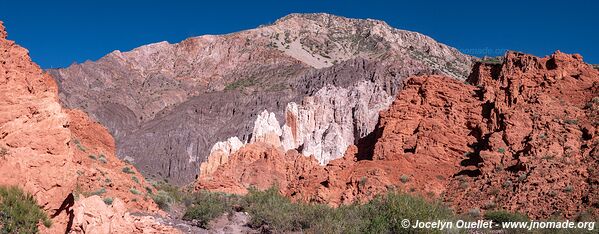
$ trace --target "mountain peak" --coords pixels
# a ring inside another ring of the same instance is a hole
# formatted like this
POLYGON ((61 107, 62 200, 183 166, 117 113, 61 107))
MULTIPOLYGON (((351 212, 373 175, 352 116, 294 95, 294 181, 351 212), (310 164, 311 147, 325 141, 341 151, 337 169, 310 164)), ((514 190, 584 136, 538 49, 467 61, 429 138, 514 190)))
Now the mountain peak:
POLYGON ((298 24, 302 25, 307 23, 312 24, 326 25, 345 24, 354 24, 367 22, 376 24, 384 26, 390 26, 385 22, 380 20, 351 18, 325 13, 291 13, 275 21, 274 25, 286 25, 290 23, 294 24, 298 24))

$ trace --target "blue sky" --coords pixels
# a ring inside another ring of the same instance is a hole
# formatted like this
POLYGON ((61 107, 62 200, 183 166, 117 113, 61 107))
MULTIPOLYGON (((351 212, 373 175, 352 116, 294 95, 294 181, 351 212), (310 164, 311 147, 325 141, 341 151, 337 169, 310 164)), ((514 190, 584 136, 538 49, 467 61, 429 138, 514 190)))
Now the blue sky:
POLYGON ((188 37, 206 34, 222 34, 256 27, 262 24, 272 23, 277 19, 290 13, 324 12, 354 18, 370 18, 384 20, 394 27, 420 32, 444 43, 476 56, 503 54, 504 49, 516 50, 543 56, 559 50, 570 53, 581 53, 588 63, 599 63, 599 1, 584 1, 580 0, 558 1, 509 0, 505 1, 354 1, 298 0, 276 1, 156 1, 150 0, 116 1, 112 0, 96 1, 27 1, 3 0, 0 6, 0 20, 4 21, 11 39, 28 48, 33 59, 44 68, 65 67, 74 62, 97 59, 114 50, 126 51, 145 44, 161 41, 178 42, 188 37))

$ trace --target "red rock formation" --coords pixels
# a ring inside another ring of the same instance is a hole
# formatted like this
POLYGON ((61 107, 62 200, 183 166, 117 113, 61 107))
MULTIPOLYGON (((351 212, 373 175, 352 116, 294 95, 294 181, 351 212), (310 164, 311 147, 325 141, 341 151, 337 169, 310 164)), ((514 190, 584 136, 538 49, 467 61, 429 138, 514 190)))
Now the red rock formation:
POLYGON ((599 72, 583 62, 579 55, 570 55, 557 52, 546 59, 509 51, 503 64, 478 64, 469 79, 470 84, 440 76, 414 77, 404 82, 404 87, 388 111, 381 112, 378 130, 349 148, 343 158, 332 161, 323 168, 313 159, 297 156, 297 152, 289 151, 286 155, 272 148, 254 144, 247 145, 229 157, 229 162, 220 166, 210 178, 201 177, 196 188, 242 193, 251 185, 262 189, 277 183, 282 193, 297 200, 322 202, 334 205, 366 200, 390 190, 413 192, 429 197, 441 197, 458 211, 504 209, 523 212, 534 218, 547 218, 554 215, 570 218, 588 210, 598 215, 599 200, 598 160, 597 126, 599 122, 599 72))
POLYGON ((599 72, 583 62, 581 56, 565 54, 558 51, 549 57, 541 58, 514 52, 508 53, 503 65, 479 65, 470 78, 470 82, 480 87, 476 96, 482 104, 483 123, 472 129, 478 139, 468 160, 475 163, 477 173, 463 179, 452 180, 447 189, 449 200, 459 210, 476 208, 517 210, 528 214, 534 218, 546 218, 553 215, 574 218, 581 212, 598 213, 599 201, 597 197, 597 175, 595 171, 597 164, 597 127, 599 120, 597 114, 597 104, 599 97, 599 72))
POLYGON ((102 196, 124 201, 128 209, 150 212, 158 211, 153 201, 142 194, 138 195, 131 193, 132 188, 145 194, 145 187, 149 187, 142 177, 131 167, 137 179, 133 179, 133 175, 121 171, 126 165, 115 157, 115 142, 105 128, 90 120, 86 115, 79 111, 62 109, 58 101, 57 86, 51 77, 43 73, 41 69, 30 60, 27 50, 6 39, 6 33, 0 21, 0 153, 0 185, 17 185, 33 195, 52 219, 54 223, 50 229, 42 229, 46 232, 57 233, 70 229, 69 220, 74 219, 73 208, 76 198, 95 193, 102 196))

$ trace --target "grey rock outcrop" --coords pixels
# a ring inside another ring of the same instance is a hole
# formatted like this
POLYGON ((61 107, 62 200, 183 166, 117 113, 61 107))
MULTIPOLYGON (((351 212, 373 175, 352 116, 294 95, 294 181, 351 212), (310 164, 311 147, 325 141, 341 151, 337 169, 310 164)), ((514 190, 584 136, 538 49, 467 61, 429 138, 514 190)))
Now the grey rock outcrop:
MULTIPOLYGON (((393 28, 381 21, 352 19, 325 14, 292 14, 281 19, 273 24, 232 34, 194 37, 175 44, 162 42, 140 47, 128 52, 115 51, 94 62, 87 62, 49 71, 59 84, 61 101, 66 107, 82 109, 109 129, 117 141, 118 155, 132 159, 134 164, 148 177, 154 177, 178 184, 188 183, 194 180, 201 162, 205 161, 213 144, 237 135, 243 143, 250 140, 257 114, 264 110, 274 113, 281 124, 288 102, 301 103, 304 97, 315 96, 324 87, 350 89, 364 80, 373 83, 376 91, 392 96, 400 89, 401 79, 412 75, 431 74, 445 74, 461 79, 465 78, 474 59, 421 34, 393 28)), ((360 129, 369 129, 370 123, 361 123, 360 129)), ((338 128, 340 135, 350 131, 338 128)), ((359 111, 355 114, 367 114, 359 111)))

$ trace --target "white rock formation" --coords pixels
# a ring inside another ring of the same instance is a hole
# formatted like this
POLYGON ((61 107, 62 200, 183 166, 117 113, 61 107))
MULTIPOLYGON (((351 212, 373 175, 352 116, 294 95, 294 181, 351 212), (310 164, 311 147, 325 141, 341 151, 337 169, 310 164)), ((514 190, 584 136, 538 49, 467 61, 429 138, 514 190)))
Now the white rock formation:
POLYGON ((237 137, 232 137, 225 141, 218 142, 211 148, 209 156, 205 162, 201 163, 200 168, 200 176, 206 176, 211 174, 221 165, 227 162, 230 155, 238 150, 245 145, 237 137))
POLYGON ((277 120, 274 113, 264 110, 257 118, 255 122, 254 127, 250 141, 250 143, 259 142, 267 143, 272 145, 276 147, 281 147, 280 137, 282 134, 281 126, 277 120))
POLYGON ((356 140, 369 134, 375 129, 380 111, 385 109, 392 103, 392 97, 382 90, 378 90, 372 82, 364 81, 349 89, 332 86, 327 86, 320 90, 313 96, 304 98, 302 105, 291 103, 287 105, 285 116, 285 124, 282 128, 282 145, 284 150, 297 149, 306 156, 314 155, 322 165, 343 156, 348 146, 356 143, 356 140))

